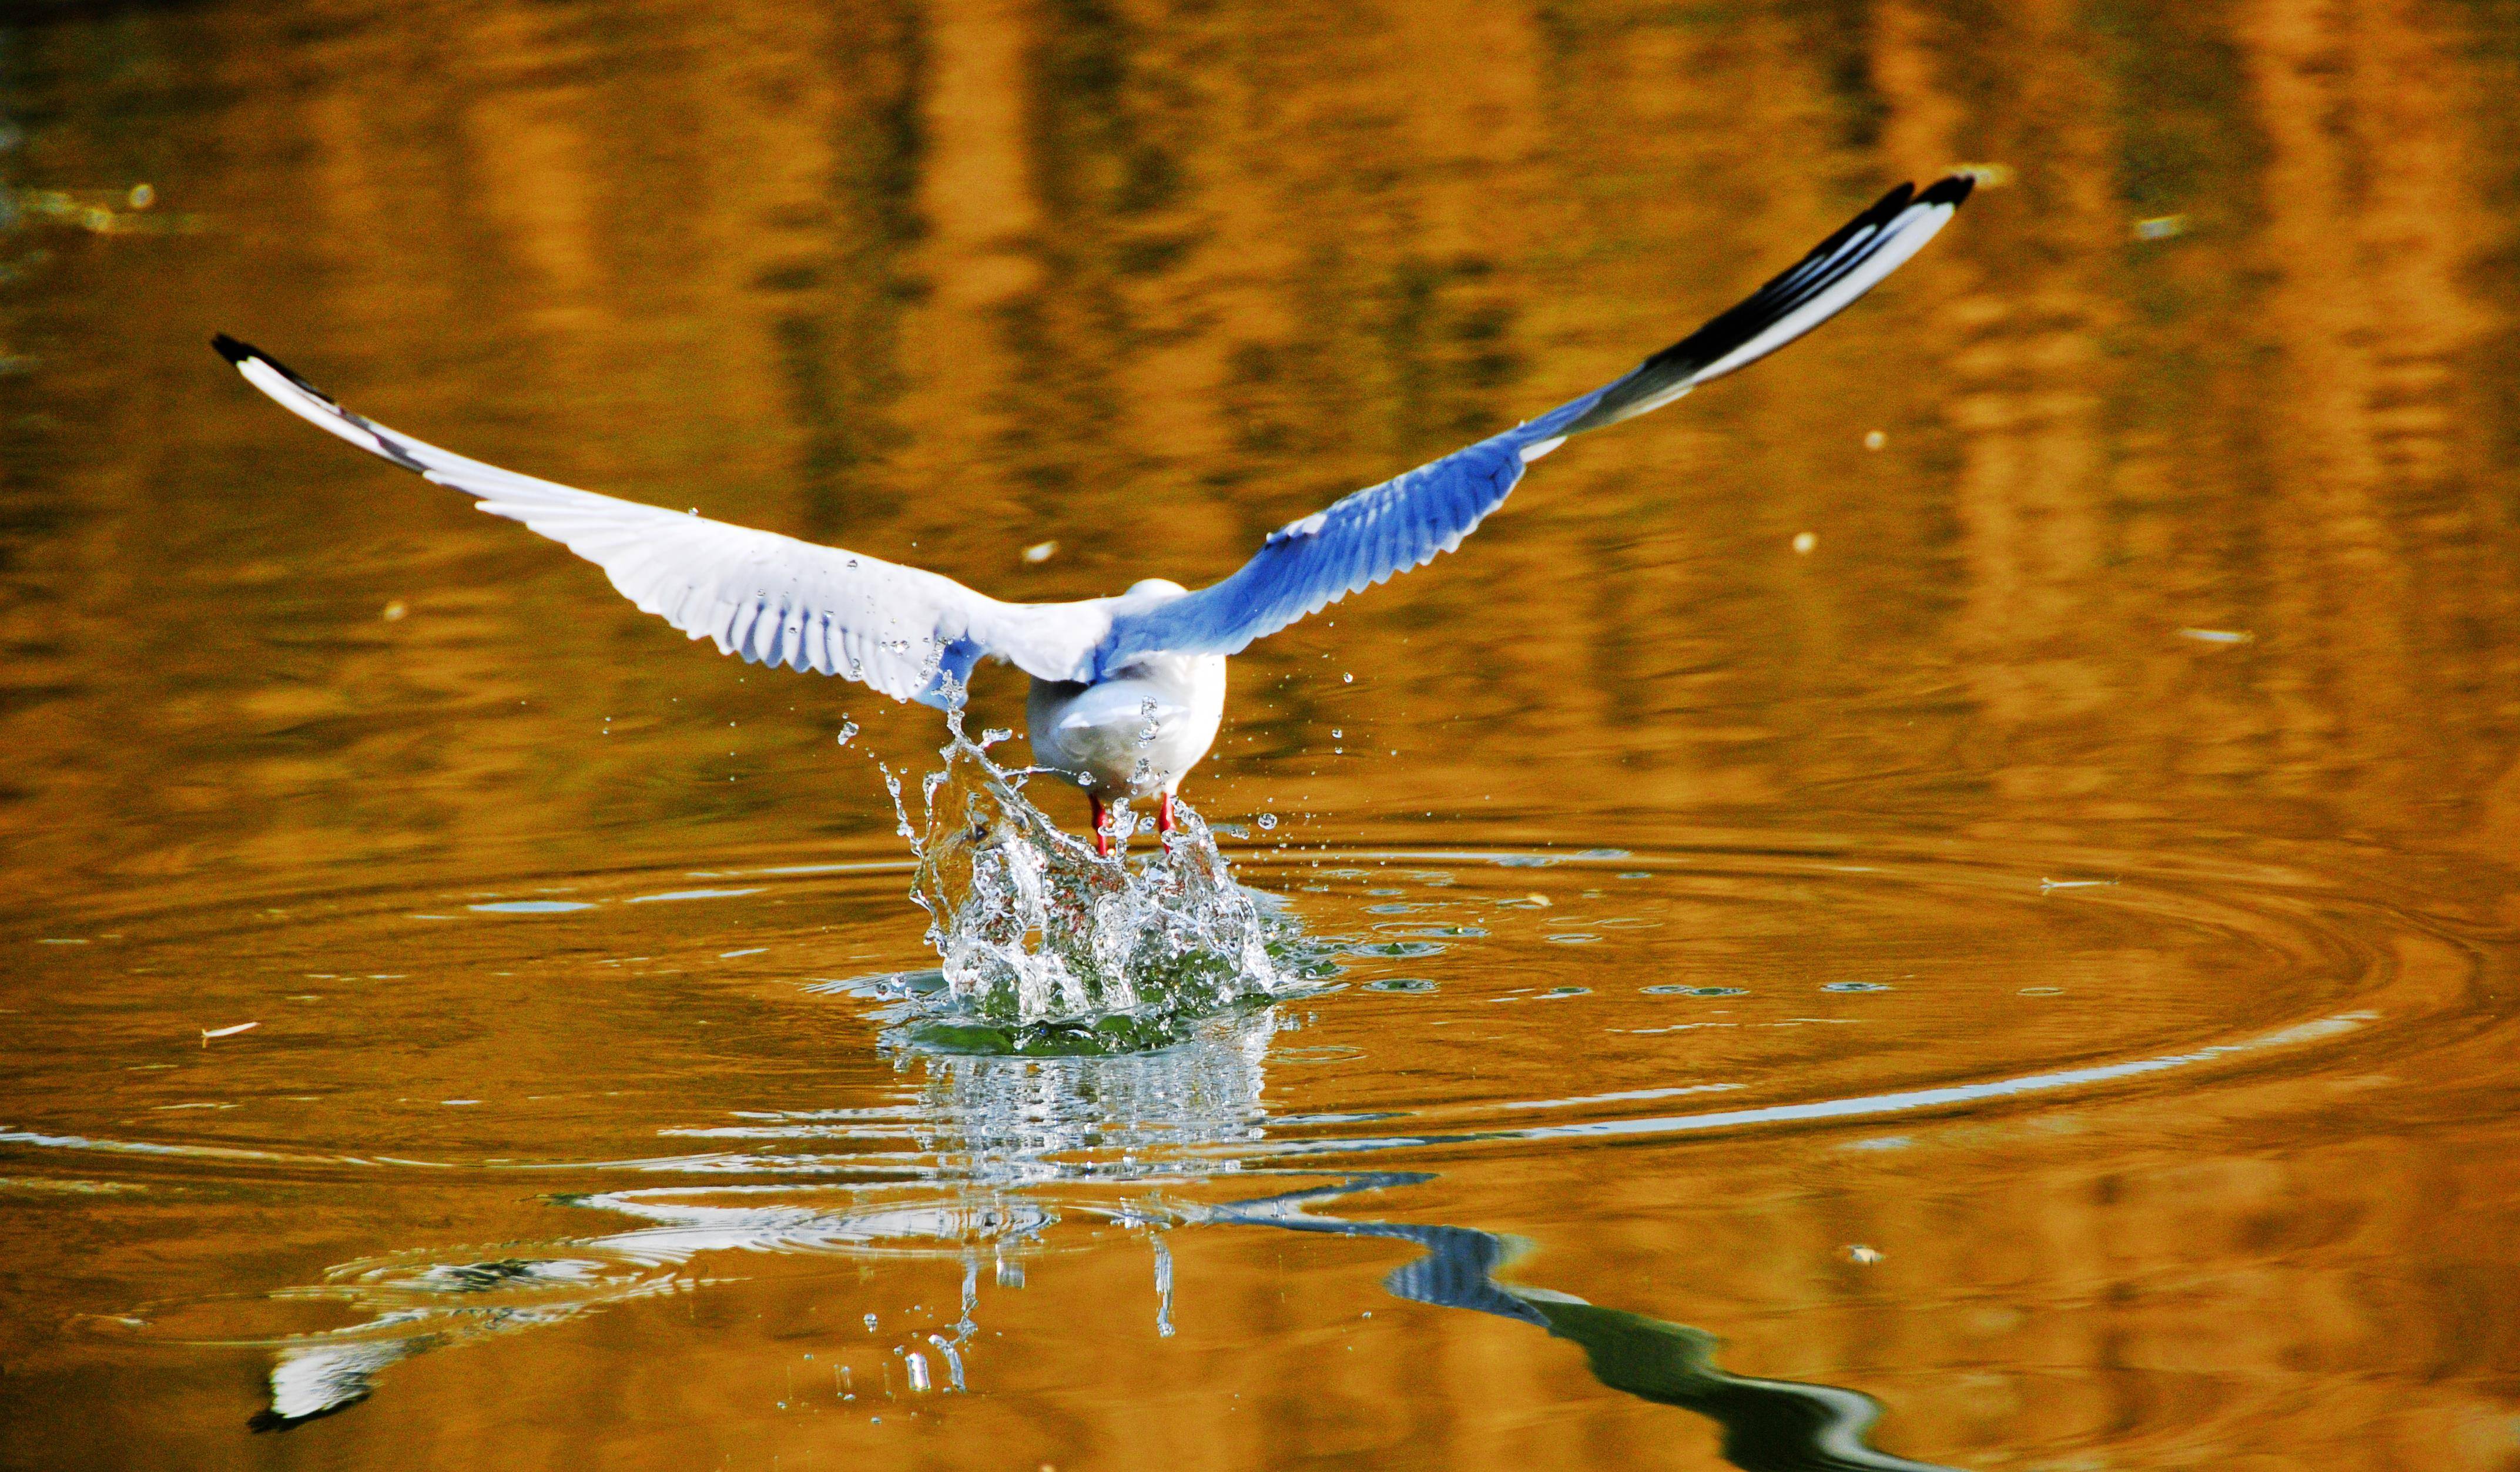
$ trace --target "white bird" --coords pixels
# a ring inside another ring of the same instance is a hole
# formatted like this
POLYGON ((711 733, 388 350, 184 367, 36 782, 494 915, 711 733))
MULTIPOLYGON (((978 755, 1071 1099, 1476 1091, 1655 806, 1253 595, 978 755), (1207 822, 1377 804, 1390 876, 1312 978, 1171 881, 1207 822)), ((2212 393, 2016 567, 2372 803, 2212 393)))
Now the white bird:
POLYGON ((1077 780, 1091 801, 1098 851, 1108 852, 1107 802, 1156 796, 1158 827, 1170 829, 1173 793, 1213 742, 1223 717, 1227 656, 1330 603, 1451 551, 1506 499, 1528 466, 1574 435, 1645 413, 1781 348, 1844 309, 1923 247, 1971 193, 1972 176, 1944 177, 1920 193, 1903 183, 1747 298, 1614 381, 1510 429, 1341 500, 1270 534, 1256 556, 1230 577, 1193 593, 1169 580, 1145 579, 1118 596, 1044 605, 999 602, 935 573, 771 533, 574 489, 472 461, 390 430, 343 408, 268 355, 222 334, 212 343, 255 387, 319 427, 434 481, 476 497, 479 510, 519 521, 599 565, 640 608, 748 661, 849 677, 894 698, 957 707, 976 661, 987 655, 1030 675, 1029 735, 1038 765, 1077 780))

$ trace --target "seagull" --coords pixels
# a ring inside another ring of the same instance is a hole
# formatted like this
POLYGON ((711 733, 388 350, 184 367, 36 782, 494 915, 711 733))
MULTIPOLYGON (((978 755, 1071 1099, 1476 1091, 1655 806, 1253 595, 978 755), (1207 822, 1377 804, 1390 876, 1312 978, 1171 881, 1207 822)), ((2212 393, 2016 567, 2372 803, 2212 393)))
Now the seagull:
POLYGON ((477 510, 518 521, 593 562, 641 609, 749 662, 848 677, 893 698, 957 709, 981 657, 1012 664, 1032 678, 1026 715, 1037 767, 1072 779, 1089 796, 1097 853, 1111 853, 1110 804, 1153 796, 1159 832, 1174 828, 1174 794, 1216 738, 1225 705, 1227 659, 1259 639, 1454 549, 1504 502, 1529 466, 1572 437, 1644 414, 1777 351, 1848 307, 1925 245, 1971 193, 1974 176, 1956 172, 1920 191, 1902 183, 1746 298, 1615 380, 1511 428, 1343 499, 1276 530, 1238 571, 1195 593, 1165 578, 1142 579, 1117 596, 1056 603, 1002 602, 932 572, 839 549, 564 486, 471 460, 394 431, 346 409, 266 353, 223 334, 212 344, 252 385, 314 425, 437 483, 476 497, 477 510))

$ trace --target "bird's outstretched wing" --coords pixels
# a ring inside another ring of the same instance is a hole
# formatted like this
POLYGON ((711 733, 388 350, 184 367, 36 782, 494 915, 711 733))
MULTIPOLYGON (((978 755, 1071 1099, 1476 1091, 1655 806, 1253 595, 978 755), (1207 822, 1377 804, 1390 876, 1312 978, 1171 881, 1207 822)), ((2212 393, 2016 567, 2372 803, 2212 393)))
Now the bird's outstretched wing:
POLYGON ((938 574, 772 533, 599 495, 472 461, 393 431, 345 409, 271 357, 223 334, 212 343, 254 386, 315 425, 427 478, 474 496, 480 510, 518 521, 604 568, 614 586, 644 610, 750 662, 846 676, 888 695, 942 706, 956 702, 975 661, 983 655, 1001 657, 1045 680, 1086 679, 1109 625, 1108 600, 1058 604, 1016 604, 992 600, 938 574))
POLYGON ((1573 435, 1650 411, 1779 349, 1837 314, 1909 259, 1941 229, 1972 190, 1973 177, 1954 174, 1917 193, 1909 183, 1897 187, 1747 298, 1616 380, 1521 425, 1365 490, 1274 532, 1254 558, 1222 582, 1152 607, 1120 611, 1097 662, 1106 672, 1148 652, 1236 653, 1251 643, 1356 592, 1455 549, 1508 496, 1529 464, 1573 435))

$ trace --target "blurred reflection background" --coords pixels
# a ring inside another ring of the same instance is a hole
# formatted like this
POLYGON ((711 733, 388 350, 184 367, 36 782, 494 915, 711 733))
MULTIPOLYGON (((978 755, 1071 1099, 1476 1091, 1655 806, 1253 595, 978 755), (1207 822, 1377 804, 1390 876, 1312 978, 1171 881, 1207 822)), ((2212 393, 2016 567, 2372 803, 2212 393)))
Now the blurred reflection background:
MULTIPOLYGON (((0 18, 0 929, 15 948, 0 992, 29 1044, 0 1052, 0 1126, 112 1135, 121 1044, 37 1021, 90 992, 104 953, 36 953, 36 940, 159 916, 646 869, 898 857, 890 805, 841 719, 895 766, 933 759, 936 718, 843 685, 739 666, 643 617, 565 553, 274 413, 204 345, 235 332, 383 423, 503 467, 933 567, 1004 599, 1097 597, 1148 575, 1212 581, 1283 521, 1603 381, 1750 289, 1892 183, 1972 164, 1987 184, 1931 248, 1845 318, 1755 371, 1551 459, 1463 550, 1238 658, 1225 737, 1185 795, 1225 823, 1273 807, 1302 844, 1654 848, 1716 830, 1998 860, 2070 851, 2288 867, 2353 964, 2297 988, 2351 1005, 2375 973, 2421 992, 2432 1031, 2387 1057, 2326 1057, 2196 1102, 2168 1086, 2069 1143, 2013 1119, 1936 1171, 1736 1140, 1680 1151, 1537 1152, 1458 1176, 1419 1215, 1558 1243, 1552 1286, 1721 1326, 1732 1369, 1848 1383, 1891 1401, 1902 1450, 1970 1465, 2510 1466, 2520 1450, 2520 1322, 2510 1312, 2509 959, 2520 890, 2520 4, 2499 0, 1321 3, 1317 0, 835 0, 835 4, 9 0, 0 18), (1867 1191, 1942 1235, 1896 1294, 1759 1265, 1786 1238, 1825 1255, 1867 1191), (1680 1216, 1692 1223, 1690 1292, 1667 1302, 1680 1216)), ((415 1435, 445 1462, 578 1448, 633 1409, 595 1406, 548 1437, 500 1393, 528 1361, 564 1400, 687 1334, 642 1384, 689 1419, 617 1446, 622 1462, 696 1465, 769 1322, 830 1286, 763 1262, 707 1337, 651 1304, 546 1360, 443 1356, 442 1380, 288 1439, 244 1437, 261 1361, 208 1373, 62 1348, 175 1272, 259 1294, 363 1253, 489 1230, 412 1204, 382 1226, 352 1205, 285 1264, 247 1261, 259 1218, 191 1219, 205 1183, 149 1207, 25 1191, 0 1203, 0 1366, 37 1364, 0 1456, 112 1465, 145 1445, 213 1465, 372 1458, 415 1435), (125 1416, 114 1444, 61 1452, 58 1427, 125 1416)), ((1146 1327, 1078 1329, 1144 1255, 1035 1273, 1035 1390, 976 1410, 1026 1461, 1298 1465, 1710 1459, 1712 1431, 1592 1386, 1569 1352, 1508 1393, 1500 1319, 1345 1379, 1275 1309, 1292 1283, 1350 1315, 1382 1302, 1368 1275, 1291 1276, 1281 1233, 1198 1237, 1238 1328, 1175 1380, 1060 1398, 1146 1327), (1241 1362, 1285 1376, 1245 1441, 1161 1410, 1241 1362)), ((2244 1010, 2252 974, 2131 933, 2116 975, 2138 1012, 2217 984, 2244 1010)), ((1919 1077, 2001 1075, 2010 1047, 1948 1008, 1902 1035, 1919 1077)), ((540 1043, 483 1065, 520 1077, 646 1044, 553 1012, 540 1043)), ((918 915, 889 892, 848 902, 885 964, 918 964, 918 915)), ((814 1040, 854 1090, 881 1091, 863 1031, 814 1040)), ((1983 961, 2002 993, 2042 979, 2029 932, 1983 961)), ((982 671, 981 719, 1019 725, 1021 681, 982 671)), ((234 960, 218 939, 169 945, 193 986, 234 960)), ((989 1444, 974 1424, 897 1458, 960 1463, 989 1444)), ((1596 984, 1667 980, 1651 957, 1602 954, 1596 984)), ((407 1059, 348 1051, 310 1072, 397 1078, 407 1059)), ((124 1022, 172 1005, 173 983, 114 993, 124 1022)))
POLYGON ((384 422, 524 470, 940 567, 1001 597, 1089 597, 1156 571, 1196 583, 1231 569, 1268 527, 1605 379, 1785 262, 1890 180, 1981 161, 2011 180, 1860 313, 1759 373, 1547 468, 1466 553, 1246 657, 1210 807, 1300 776, 1337 825, 1369 809, 1541 825, 1760 806, 1976 822, 2165 821, 2316 831, 2507 834, 2514 713, 2513 545, 2520 20, 2496 5, 1688 6, 143 6, 18 5, 5 37, 12 187, 157 201, 94 220, 20 208, 8 241, 5 497, 12 865, 109 884, 205 865, 446 861, 720 827, 810 840, 876 823, 880 805, 832 787, 828 730, 886 703, 831 684, 746 672, 677 645, 562 554, 307 436, 204 368, 202 336, 238 331, 384 422), (1399 758, 1322 762, 1304 729, 1344 700, 1399 758))

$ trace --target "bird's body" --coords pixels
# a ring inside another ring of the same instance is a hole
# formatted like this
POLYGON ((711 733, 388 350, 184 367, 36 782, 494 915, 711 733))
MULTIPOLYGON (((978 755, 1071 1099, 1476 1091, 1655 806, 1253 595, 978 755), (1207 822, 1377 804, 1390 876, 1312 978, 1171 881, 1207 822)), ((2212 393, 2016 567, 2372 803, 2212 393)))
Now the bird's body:
POLYGON ((1455 549, 1509 493, 1528 466, 1575 435, 1645 413, 1777 350, 1841 311, 1923 246, 1970 193, 1971 179, 1956 174, 1919 193, 1902 184, 1758 291, 1618 379, 1532 420, 1279 528, 1239 571, 1197 592, 1155 578, 1114 597, 1048 605, 1001 602, 933 573, 836 549, 562 486, 460 457, 354 415, 266 355, 224 335, 213 343, 257 388, 319 427, 432 480, 476 496, 480 510, 520 521, 598 564, 636 605, 750 661, 848 677, 893 697, 959 706, 975 663, 986 655, 1031 675, 1028 726, 1037 765, 1073 779, 1093 802, 1099 846, 1107 802, 1155 796, 1159 825, 1169 826, 1172 794, 1216 739, 1224 707, 1227 656, 1329 603, 1455 549))
POLYGON ((1074 781, 1088 795, 1098 849, 1108 851, 1104 818, 1109 803, 1154 796, 1159 828, 1172 826, 1172 799, 1182 781, 1211 748, 1223 721, 1228 663, 1224 655, 1154 653, 1095 683, 1033 679, 1027 701, 1027 730, 1036 766, 1074 781))
POLYGON ((1152 654, 1105 679, 1090 683, 1033 680, 1027 704, 1027 727, 1036 766, 1066 776, 1103 802, 1176 792, 1185 776, 1211 748, 1221 724, 1225 700, 1227 660, 1221 655, 1152 654))

